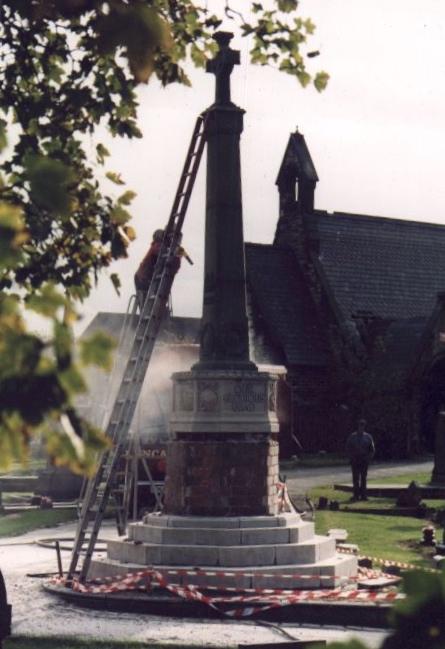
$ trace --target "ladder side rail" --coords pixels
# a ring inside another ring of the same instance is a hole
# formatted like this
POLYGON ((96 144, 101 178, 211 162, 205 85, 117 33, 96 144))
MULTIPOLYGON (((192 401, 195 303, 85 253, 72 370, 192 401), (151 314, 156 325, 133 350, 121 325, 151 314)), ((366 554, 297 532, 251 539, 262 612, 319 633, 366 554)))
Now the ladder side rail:
POLYGON ((179 208, 175 210, 174 216, 176 220, 175 226, 177 231, 181 231, 189 203, 191 195, 196 178, 197 173, 199 169, 200 163, 206 140, 206 130, 205 132, 206 124, 206 115, 202 119, 203 127, 198 139, 196 151, 194 152, 194 156, 191 160, 190 170, 186 176, 186 182, 187 188, 181 198, 181 204, 179 208))
POLYGON ((108 458, 110 451, 105 451, 102 455, 97 472, 88 482, 84 499, 82 505, 81 513, 76 530, 70 564, 67 574, 67 580, 70 581, 73 577, 76 570, 79 557, 85 539, 85 535, 90 521, 89 514, 96 498, 98 489, 100 484, 103 473, 103 469, 108 458))
POLYGON ((91 562, 92 557, 97 540, 99 532, 114 483, 111 477, 114 474, 123 452, 123 447, 122 443, 118 443, 114 450, 110 468, 111 472, 110 479, 107 480, 104 488, 104 492, 99 502, 95 515, 87 546, 83 563, 80 571, 79 580, 82 584, 86 579, 91 562))
POLYGON ((170 260, 174 257, 179 240, 180 230, 182 226, 205 142, 205 115, 200 115, 197 120, 171 213, 166 228, 149 290, 141 313, 130 353, 115 403, 106 430, 107 434, 117 443, 109 463, 109 451, 102 459, 95 477, 88 486, 87 493, 82 509, 81 520, 78 526, 69 575, 74 574, 85 537, 92 505, 97 499, 99 487, 106 468, 108 471, 104 491, 95 517, 81 574, 81 579, 85 579, 87 574, 102 520, 114 482, 115 469, 122 453, 122 442, 128 433, 162 319, 162 315, 174 278, 168 266, 170 260))
POLYGON ((124 342, 126 331, 131 317, 131 320, 136 310, 136 295, 132 294, 129 300, 124 318, 124 321, 120 333, 118 341, 117 348, 118 350, 124 342))
POLYGON ((167 225, 167 230, 174 220, 174 217, 177 212, 185 184, 187 180, 189 167, 192 162, 195 151, 195 146, 202 133, 200 132, 203 121, 203 116, 199 115, 196 121, 193 133, 186 156, 178 187, 175 196, 167 225))
POLYGON ((157 317, 151 320, 152 327, 146 326, 140 336, 141 340, 134 345, 130 355, 135 357, 136 361, 133 362, 129 359, 120 389, 106 431, 107 435, 111 437, 116 435, 120 440, 122 432, 118 430, 124 425, 126 429, 130 426, 136 405, 142 386, 149 360, 154 344, 154 339, 160 327, 161 318, 157 317), (155 332, 150 333, 150 329, 153 329, 153 325, 157 325, 155 332))
POLYGON ((141 349, 145 341, 154 322, 159 319, 159 313, 157 313, 157 295, 147 298, 140 318, 133 343, 123 375, 121 383, 107 427, 106 432, 110 437, 114 437, 114 426, 123 418, 125 414, 124 410, 128 407, 127 400, 133 383, 140 373, 140 366, 141 362, 145 365, 144 353, 141 356, 141 349))
POLYGON ((121 520, 121 524, 125 526, 127 521, 128 514, 128 510, 130 505, 130 501, 132 488, 132 481, 133 477, 131 471, 129 470, 130 462, 128 457, 128 453, 131 452, 132 447, 134 443, 132 439, 128 446, 127 451, 127 456, 125 459, 125 473, 124 490, 122 502, 123 502, 122 508, 123 510, 121 520))
MULTIPOLYGON (((123 324, 120 333, 114 357, 111 373, 108 381, 111 394, 105 399, 106 409, 102 416, 101 427, 104 429, 108 421, 107 416, 107 411, 109 411, 110 403, 110 399, 115 383, 115 378, 117 378, 118 362, 118 358, 123 351, 123 347, 128 329, 129 331, 130 324, 137 312, 137 306, 136 295, 132 294, 128 302, 123 324)), ((131 340, 131 345, 134 343, 131 340)))

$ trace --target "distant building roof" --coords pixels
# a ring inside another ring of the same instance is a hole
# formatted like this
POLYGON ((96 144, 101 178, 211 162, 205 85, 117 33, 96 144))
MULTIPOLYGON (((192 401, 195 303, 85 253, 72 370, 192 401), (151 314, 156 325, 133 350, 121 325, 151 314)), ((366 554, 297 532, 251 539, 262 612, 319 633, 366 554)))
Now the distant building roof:
MULTIPOLYGON (((166 317, 156 342, 133 420, 131 430, 138 430, 140 434, 154 439, 168 436, 168 424, 171 411, 172 394, 171 389, 171 375, 178 371, 186 371, 198 360, 199 350, 197 343, 200 323, 200 318, 192 318, 166 317)), ((106 425, 128 359, 135 331, 134 327, 126 329, 125 336, 120 336, 126 315, 120 313, 98 312, 80 337, 86 337, 97 330, 108 332, 120 345, 115 349, 113 368, 109 373, 94 366, 86 368, 84 374, 90 390, 79 397, 76 403, 80 413, 94 424, 101 426, 106 425)))
POLYGON ((269 339, 283 350, 287 364, 323 365, 327 363, 326 349, 319 323, 304 280, 293 253, 289 250, 269 245, 246 243, 246 268, 248 285, 255 303, 261 314, 269 339))
MULTIPOLYGON (((168 316, 164 321, 158 337, 157 342, 166 343, 185 343, 198 344, 201 318, 168 316)), ((117 340, 119 340, 126 315, 122 313, 106 312, 98 312, 83 332, 81 337, 87 336, 97 330, 101 330, 105 331, 111 335, 117 340)))
POLYGON ((339 213, 329 213, 316 210, 309 218, 315 218, 320 240, 320 250, 319 257, 338 305, 346 317, 361 313, 392 319, 426 317, 432 312, 437 293, 445 289, 445 226, 404 220, 339 213))

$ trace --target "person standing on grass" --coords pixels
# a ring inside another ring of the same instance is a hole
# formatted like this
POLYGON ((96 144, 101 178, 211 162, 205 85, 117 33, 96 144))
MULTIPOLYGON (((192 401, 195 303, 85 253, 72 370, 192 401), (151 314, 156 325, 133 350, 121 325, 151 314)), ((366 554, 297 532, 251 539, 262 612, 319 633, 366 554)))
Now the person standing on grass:
POLYGON ((366 423, 365 419, 358 420, 358 429, 349 436, 346 443, 346 452, 349 458, 352 472, 353 488, 353 496, 352 500, 367 500, 367 478, 368 466, 374 455, 375 451, 374 442, 372 436, 365 431, 366 423))

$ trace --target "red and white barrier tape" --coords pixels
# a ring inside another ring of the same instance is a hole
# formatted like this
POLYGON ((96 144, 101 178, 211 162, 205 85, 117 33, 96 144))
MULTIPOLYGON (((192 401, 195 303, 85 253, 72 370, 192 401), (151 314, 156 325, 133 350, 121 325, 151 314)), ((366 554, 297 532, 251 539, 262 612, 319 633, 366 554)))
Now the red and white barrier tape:
POLYGON ((293 513, 296 511, 291 501, 288 493, 287 484, 284 482, 277 482, 276 485, 277 491, 278 513, 284 513, 288 512, 293 513))
MULTIPOLYGON (((397 590, 393 590, 382 592, 359 589, 348 590, 343 587, 313 590, 234 588, 224 588, 216 586, 204 586, 204 590, 216 590, 225 594, 214 597, 204 594, 197 585, 181 585, 174 583, 169 583, 163 573, 151 568, 146 570, 127 574, 121 577, 105 578, 102 583, 81 584, 76 579, 72 582, 71 586, 74 591, 82 593, 112 593, 133 590, 150 590, 153 583, 188 601, 198 601, 207 605, 220 613, 232 618, 247 617, 272 608, 287 606, 304 601, 314 601, 327 600, 331 601, 388 602, 403 597, 397 590), (224 607, 233 604, 245 604, 229 611, 224 607), (244 606, 247 604, 256 604, 256 606, 244 606)), ((374 578, 380 576, 380 572, 373 570, 360 570, 360 578, 374 578)), ((215 575, 214 571, 207 572, 199 569, 193 571, 170 571, 178 574, 215 575)), ((56 577, 52 582, 65 586, 65 580, 56 577)), ((267 576, 261 572, 261 577, 267 576)))
MULTIPOLYGON (((358 560, 368 560, 375 564, 386 567, 397 567, 403 570, 414 570, 427 572, 431 573, 435 573, 442 572, 438 569, 434 568, 428 568, 416 566, 417 565, 402 562, 398 562, 381 558, 364 555, 357 555, 358 560)), ((336 552, 347 554, 355 554, 352 550, 345 549, 338 547, 336 552)))

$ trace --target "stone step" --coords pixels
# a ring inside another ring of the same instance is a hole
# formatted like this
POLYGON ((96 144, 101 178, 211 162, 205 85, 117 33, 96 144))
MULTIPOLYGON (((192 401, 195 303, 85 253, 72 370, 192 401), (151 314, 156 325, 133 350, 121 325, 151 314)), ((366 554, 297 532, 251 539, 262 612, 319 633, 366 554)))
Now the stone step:
POLYGON ((224 546, 204 545, 179 545, 136 543, 129 541, 108 541, 108 557, 126 563, 137 563, 143 565, 174 565, 187 564, 193 566, 209 567, 218 566, 222 567, 263 566, 283 565, 294 563, 306 564, 324 560, 335 555, 335 539, 323 536, 313 536, 312 539, 301 543, 249 545, 224 546))
POLYGON ((296 524, 302 519, 298 513, 286 513, 275 516, 256 516, 234 517, 182 516, 148 514, 144 516, 143 521, 145 524, 157 527, 168 527, 214 529, 225 528, 223 529, 250 528, 283 527, 296 524))
MULTIPOLYGON (((200 571, 186 565, 176 566, 158 566, 154 567, 170 582, 182 585, 195 585, 203 588, 213 586, 224 588, 266 588, 289 589, 306 589, 331 588, 337 586, 357 573, 357 558, 352 555, 336 554, 331 558, 311 564, 298 564, 266 567, 234 568, 228 570, 224 568, 213 568, 208 571, 200 571)), ((143 570, 145 566, 135 563, 124 563, 108 558, 106 559, 93 559, 88 577, 94 579, 111 578, 143 570)))
POLYGON ((310 540, 314 535, 314 523, 298 520, 297 524, 287 526, 275 527, 224 528, 160 527, 138 522, 129 525, 128 536, 130 540, 151 544, 196 545, 204 545, 225 546, 277 544, 299 543, 310 540))

